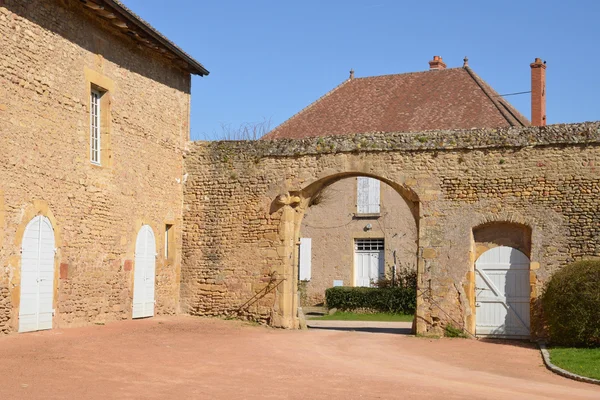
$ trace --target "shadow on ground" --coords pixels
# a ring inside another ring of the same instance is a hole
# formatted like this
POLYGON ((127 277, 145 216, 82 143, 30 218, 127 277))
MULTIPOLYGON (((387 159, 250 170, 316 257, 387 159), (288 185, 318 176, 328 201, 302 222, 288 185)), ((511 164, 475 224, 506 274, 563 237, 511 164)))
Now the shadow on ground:
POLYGON ((322 326, 312 326, 308 325, 309 330, 322 330, 345 331, 351 331, 373 333, 398 334, 407 335, 411 335, 413 331, 409 328, 399 328, 367 327, 344 327, 322 326))

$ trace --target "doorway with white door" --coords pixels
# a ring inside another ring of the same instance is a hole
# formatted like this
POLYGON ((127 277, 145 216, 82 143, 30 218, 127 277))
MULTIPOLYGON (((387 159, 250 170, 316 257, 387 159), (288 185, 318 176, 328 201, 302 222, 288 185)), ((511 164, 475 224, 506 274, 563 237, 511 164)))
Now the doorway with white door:
POLYGON ((52 329, 53 323, 54 305, 55 257, 56 251, 54 230, 50 221, 46 216, 38 215, 29 222, 25 229, 22 242, 21 257, 21 271, 19 317, 19 332, 27 332, 52 329))
POLYGON ((385 251, 384 239, 380 238, 366 238, 362 239, 355 239, 354 270, 354 286, 365 287, 370 287, 375 285, 380 279, 385 277, 385 270, 384 249, 385 251))
POLYGON ((475 264, 476 335, 480 337, 492 337, 522 339, 530 337, 530 259, 520 251, 514 248, 505 246, 499 246, 486 251, 478 258, 475 264))
POLYGON ((157 255, 155 235, 152 229, 149 225, 143 225, 139 231, 137 236, 135 252, 134 277, 133 304, 133 309, 132 318, 142 318, 154 316, 155 300, 155 281, 156 259, 157 255))

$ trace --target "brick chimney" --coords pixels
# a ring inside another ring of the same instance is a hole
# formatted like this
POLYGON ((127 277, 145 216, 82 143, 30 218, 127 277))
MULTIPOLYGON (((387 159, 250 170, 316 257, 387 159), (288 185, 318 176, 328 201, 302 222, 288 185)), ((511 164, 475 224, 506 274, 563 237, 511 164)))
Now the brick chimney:
POLYGON ((536 58, 534 62, 530 64, 531 70, 531 124, 534 126, 545 126, 547 122, 546 119, 546 79, 545 75, 546 65, 540 58, 536 58))
POLYGON ((443 62, 442 57, 438 56, 434 56, 432 61, 429 61, 430 69, 431 70, 442 70, 446 68, 446 64, 443 62))

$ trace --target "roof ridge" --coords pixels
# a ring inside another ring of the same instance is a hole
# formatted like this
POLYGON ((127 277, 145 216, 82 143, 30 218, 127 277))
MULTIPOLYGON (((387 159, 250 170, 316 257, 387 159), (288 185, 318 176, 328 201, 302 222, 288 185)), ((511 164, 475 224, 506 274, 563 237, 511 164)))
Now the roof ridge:
POLYGON ((519 113, 507 101, 502 102, 498 99, 502 97, 489 85, 481 78, 468 66, 464 66, 463 68, 482 90, 498 110, 503 117, 507 120, 507 122, 513 126, 528 126, 530 122, 519 113))
POLYGON ((269 136, 274 133, 281 128, 288 124, 292 120, 300 114, 317 104, 347 83, 351 81, 360 78, 356 78, 352 79, 347 79, 329 91, 324 94, 316 100, 300 110, 289 118, 262 137, 261 139, 269 139, 269 136))
POLYGON ((440 70, 430 70, 418 71, 398 73, 387 74, 361 77, 354 78, 353 80, 362 80, 376 78, 394 76, 412 75, 430 73, 438 73, 446 71, 455 70, 459 70, 463 68, 461 67, 454 67, 452 68, 447 68, 440 70))

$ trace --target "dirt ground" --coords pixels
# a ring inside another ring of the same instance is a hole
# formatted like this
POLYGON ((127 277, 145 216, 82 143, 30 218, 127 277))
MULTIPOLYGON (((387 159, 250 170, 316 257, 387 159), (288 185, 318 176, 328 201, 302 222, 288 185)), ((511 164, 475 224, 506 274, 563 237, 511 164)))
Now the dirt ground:
POLYGON ((553 374, 544 368, 538 351, 531 346, 506 343, 491 343, 462 339, 426 339, 397 334, 354 332, 319 329, 306 331, 282 331, 236 322, 179 316, 120 322, 102 326, 58 330, 0 337, 0 399, 352 399, 464 399, 600 399, 600 387, 569 380, 553 374))

